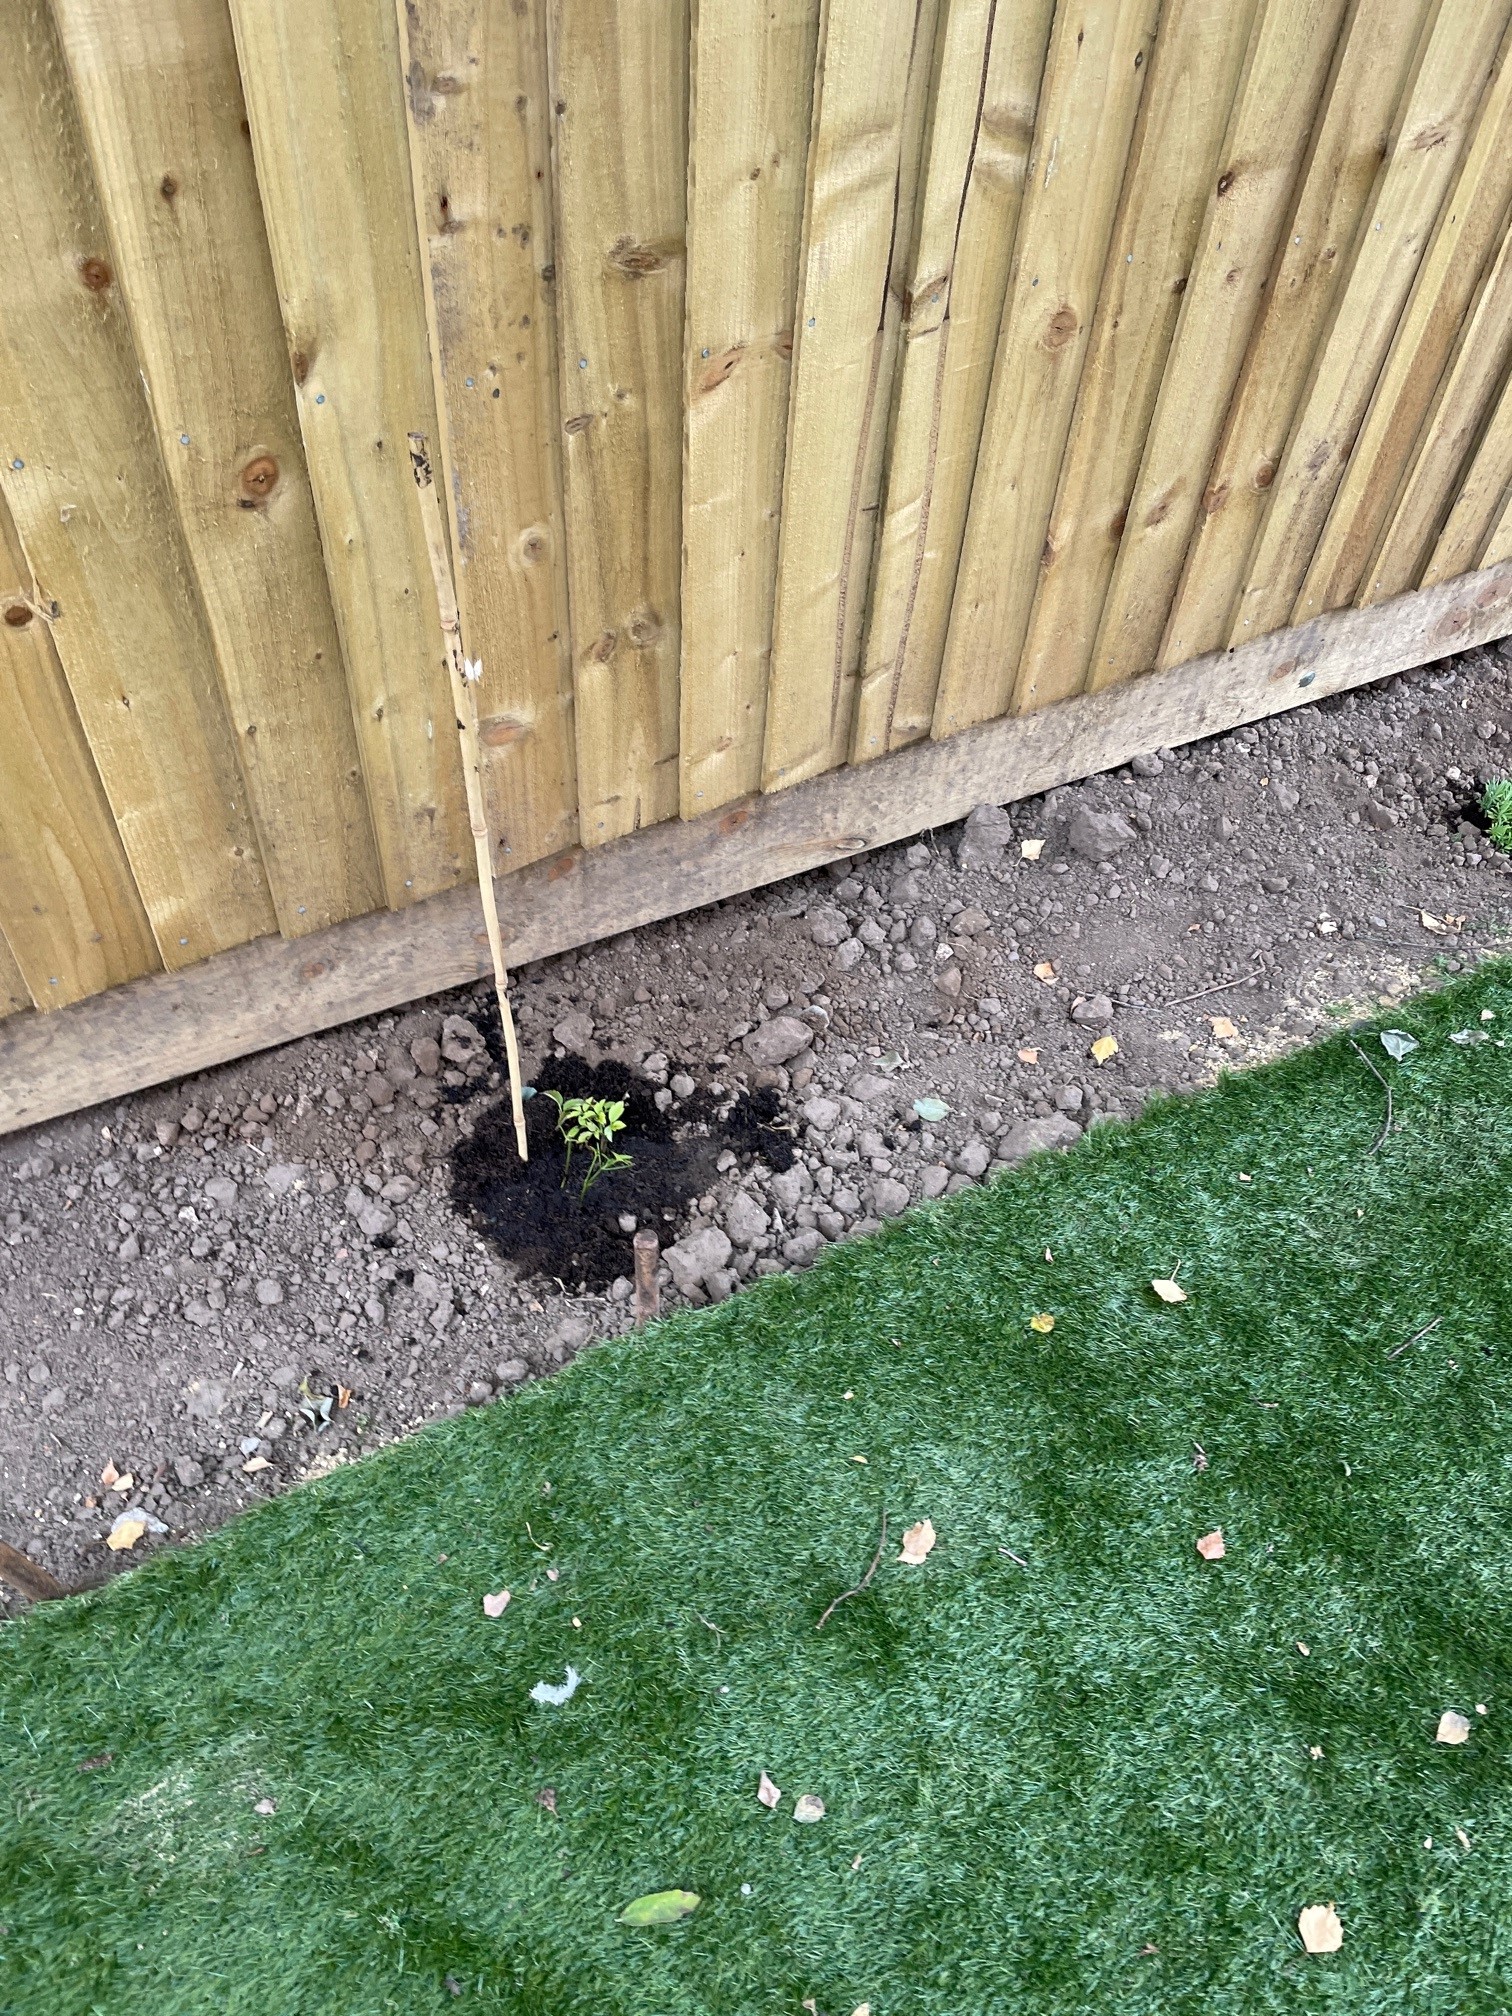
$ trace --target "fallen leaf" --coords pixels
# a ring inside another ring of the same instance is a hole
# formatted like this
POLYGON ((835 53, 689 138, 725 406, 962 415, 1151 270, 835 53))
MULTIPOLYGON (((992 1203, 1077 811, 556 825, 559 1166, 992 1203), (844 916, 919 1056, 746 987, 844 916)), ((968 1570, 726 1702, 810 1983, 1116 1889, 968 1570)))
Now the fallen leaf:
POLYGON ((260 1455, 253 1455, 241 1466, 244 1474, 256 1474, 270 1467, 270 1460, 260 1455))
POLYGON ((338 1408, 344 1410, 349 1405, 354 1393, 354 1389, 338 1383, 337 1392, 337 1402, 338 1408))
POLYGON ((1095 1040, 1091 1046, 1090 1053, 1093 1059, 1100 1064, 1107 1062, 1118 1053, 1119 1046, 1116 1038, 1111 1035, 1103 1035, 1095 1040))
POLYGON ((1200 1443, 1194 1441, 1192 1463, 1194 1471, 1199 1474, 1206 1472, 1209 1466, 1209 1460, 1205 1450, 1200 1443))
POLYGON ((79 1761, 75 1769, 81 1772, 92 1771, 97 1769, 108 1768, 113 1762, 113 1752, 103 1751, 79 1761))
POLYGON ((862 2003, 852 2012, 852 2016, 871 2016, 870 2003, 862 2003))
POLYGON ((546 1569, 546 1573, 548 1581, 555 1583, 559 1578, 560 1571, 553 1567, 546 1569))
POLYGON ((1216 1561, 1225 1557, 1226 1549, 1221 1528, 1213 1531, 1199 1538, 1195 1544, 1199 1554, 1205 1561, 1216 1561))
POLYGON ((1041 1311, 1030 1318, 1029 1327, 1038 1334, 1048 1334, 1055 1329, 1055 1317, 1051 1314, 1041 1311))
POLYGON ((1225 1016, 1219 1015, 1208 1018, 1214 1038, 1225 1040, 1238 1037, 1239 1032, 1232 1020, 1225 1016))
POLYGON ((554 1816, 557 1815, 557 1799, 554 1787, 548 1786, 538 1791, 535 1796, 535 1802, 554 1816))
POLYGON ((1302 1657, 1310 1657, 1310 1647, 1303 1641, 1295 1641, 1297 1650, 1302 1657))
POLYGON ((1321 1760, 1324 1755, 1323 1746, 1311 1745, 1308 1752, 1310 1758, 1314 1760, 1321 1760))
POLYGON ((135 1486, 135 1479, 133 1473, 128 1472, 119 1476, 109 1488, 119 1495, 129 1494, 135 1486))
POLYGON ((1405 1031, 1389 1029, 1379 1032, 1379 1039, 1382 1046, 1395 1061, 1400 1061, 1420 1047, 1417 1040, 1405 1031))
POLYGON ((866 1466, 868 1463, 868 1458, 864 1455, 853 1455, 850 1460, 855 1464, 866 1466))
POLYGON ((124 1551, 134 1547, 147 1529, 146 1519, 138 1515, 123 1513, 115 1521, 107 1537, 106 1544, 111 1551, 124 1551))
POLYGON ((801 1824, 815 1823, 823 1819, 826 1810, 822 1798, 812 1794, 803 1794, 796 1800, 793 1815, 794 1820, 801 1824))
POLYGON ((931 1521, 926 1518, 911 1526, 903 1535, 899 1561, 911 1565, 919 1565, 925 1560, 936 1544, 937 1536, 931 1521))
POLYGON ((690 1915, 698 1906, 700 1899, 697 1893, 675 1889, 640 1896, 627 1905, 619 1915, 618 1922, 629 1926, 644 1927, 673 1924, 690 1915))
POLYGON ((557 1685, 543 1681, 536 1684, 530 1691, 530 1699, 542 1705, 561 1705, 572 1698, 581 1683, 581 1675, 569 1663, 566 1668, 564 1683, 557 1685))
POLYGON ((1333 1905, 1311 1905, 1301 1911, 1298 1918, 1298 1930, 1306 1951, 1311 1954, 1325 1954, 1339 1951, 1343 1941, 1343 1927, 1333 1905))
POLYGON ((269 1816, 275 1813, 277 1809, 275 1800, 266 1797, 256 1802, 253 1809, 255 1813, 265 1816, 269 1816))
POLYGON ((100 1476, 100 1483, 109 1489, 117 1484, 120 1475, 112 1461, 108 1461, 100 1476))
POLYGON ((1040 1052, 1036 1047, 1024 1047, 1017 1050, 1017 1059, 1022 1063, 1030 1065, 1038 1065, 1040 1052))
POLYGON ((1033 969, 1034 977, 1047 984, 1054 981, 1056 974, 1056 969, 1053 963, 1048 961, 1043 961, 1036 964, 1033 969))
POLYGON ((780 1789, 770 1778, 768 1774, 763 1770, 760 1775, 757 1791, 757 1797, 761 1804, 770 1810, 776 1810, 782 1795, 780 1789))
POLYGON ((936 1097, 930 1096, 917 1099, 913 1102, 913 1110, 920 1119, 932 1123, 937 1123, 947 1118, 951 1110, 946 1102, 936 1097))
POLYGON ((1420 911, 1420 921, 1423 927, 1433 933, 1442 934, 1446 933, 1449 927, 1443 920, 1425 911, 1420 911))
POLYGON ((485 1593, 482 1599, 482 1607, 485 1615, 490 1618, 498 1618, 511 1601, 511 1591, 506 1588, 494 1593, 485 1593))
POLYGON ((1171 1305, 1185 1303, 1188 1299, 1185 1291, 1173 1277, 1165 1279, 1153 1279, 1150 1285, 1161 1301, 1171 1305))
POLYGON ((1042 836, 1021 841, 1020 845, 1021 857, 1026 860, 1035 861, 1040 860, 1046 841, 1042 836))
POLYGON ((1445 1710, 1441 1716, 1436 1733, 1435 1742, 1445 1745, 1461 1745, 1468 1741, 1471 1725, 1467 1717, 1453 1710, 1445 1710))
POLYGON ((1472 1845, 1469 1836, 1462 1827, 1456 1825, 1455 1834, 1462 1847, 1468 1851, 1472 1845))

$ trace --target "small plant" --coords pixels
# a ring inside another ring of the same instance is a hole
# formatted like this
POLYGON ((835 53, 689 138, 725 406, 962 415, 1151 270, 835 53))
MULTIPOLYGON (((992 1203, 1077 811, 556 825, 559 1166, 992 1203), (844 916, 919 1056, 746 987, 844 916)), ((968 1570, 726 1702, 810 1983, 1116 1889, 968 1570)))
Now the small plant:
POLYGON ((603 1176, 633 1166, 633 1157, 612 1148, 613 1139, 625 1128, 624 1110, 626 1102, 577 1097, 569 1098, 553 1090, 546 1093, 557 1109, 559 1131, 567 1147, 562 1188, 567 1187, 574 1149, 585 1148, 590 1160, 580 1188, 580 1199, 585 1198, 591 1186, 603 1176))
POLYGON ((1489 781, 1482 794, 1481 807, 1488 821, 1487 831, 1492 843, 1503 850, 1512 853, 1512 778, 1502 778, 1489 781))

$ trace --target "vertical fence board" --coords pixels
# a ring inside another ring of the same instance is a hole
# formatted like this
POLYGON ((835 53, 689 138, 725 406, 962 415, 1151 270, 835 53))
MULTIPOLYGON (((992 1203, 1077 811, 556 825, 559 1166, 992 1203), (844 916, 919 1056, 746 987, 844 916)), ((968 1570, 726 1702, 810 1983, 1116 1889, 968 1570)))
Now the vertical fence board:
POLYGON ((1399 119, 1389 160, 1358 232, 1351 268, 1326 339, 1318 351, 1275 482, 1271 484, 1229 641, 1237 643, 1288 623, 1442 202, 1455 176, 1507 18, 1506 2, 1466 8, 1450 1, 1439 10, 1399 119))
POLYGON ((0 206, 7 222, 0 232, 0 481, 41 599, 57 607, 51 631, 165 965, 179 967, 274 929, 275 920, 206 629, 165 481, 53 24, 43 0, 0 0, 0 206))
POLYGON ((25 981, 4 936, 0 933, 0 1019, 32 1007, 25 981))
POLYGON ((155 0, 147 7, 119 6, 116 0, 53 0, 166 466, 224 681, 279 923, 286 935, 302 935, 382 901, 351 710, 291 392, 290 371, 258 197, 226 0, 155 0))
POLYGON ((684 395, 681 729, 681 810, 687 818, 759 789, 772 636, 797 280, 820 0, 779 0, 755 10, 741 0, 694 0, 690 68, 689 208, 684 395))
POLYGON ((1035 114, 1055 0, 953 0, 943 31, 940 70, 891 427, 889 463, 858 696, 851 760, 866 760, 922 738, 929 732, 1023 195, 1035 114))
POLYGON ((409 140, 441 439, 438 480, 445 489, 465 647, 482 665, 480 719, 485 791, 499 870, 514 868, 573 845, 579 832, 563 504, 545 0, 504 7, 487 0, 398 0, 407 87, 409 140))
POLYGON ((948 734, 1003 713, 1010 701, 1027 629, 1049 519, 1159 12, 1152 0, 1086 0, 1058 9, 1042 92, 1009 298, 1006 304, 937 697, 933 733, 948 734))
POLYGON ((1160 653, 1161 664, 1175 664, 1220 647, 1226 641, 1269 486, 1279 466, 1310 365, 1348 271, 1356 231, 1386 155, 1397 111, 1426 24, 1439 0, 1355 0, 1326 102, 1301 178, 1301 190, 1217 453, 1160 653))
POLYGON ((766 789, 788 786, 844 760, 867 593, 871 536, 888 408, 887 353, 897 325, 887 306, 893 268, 908 234, 906 136, 911 105, 921 122, 937 8, 928 0, 826 0, 816 71, 788 435, 763 773, 766 789))
MULTIPOLYGON (((1420 586, 1431 586, 1479 567, 1494 529, 1512 497, 1512 380, 1510 376, 1501 388, 1425 568, 1420 586)), ((1496 280, 1504 279, 1512 248, 1510 239, 1498 264, 1496 280)))
POLYGON ((1354 602, 1401 487, 1415 443, 1472 302, 1502 239, 1512 188, 1512 65, 1505 41, 1491 75, 1463 162, 1422 263, 1348 459, 1296 604, 1293 621, 1354 602))
POLYGON ((1166 0, 1132 154, 1058 488, 1043 548, 1040 577, 1013 703, 1021 713, 1081 691, 1168 356, 1249 40, 1255 7, 1244 0, 1166 0))
POLYGON ((685 257, 688 0, 625 9, 608 0, 550 0, 549 12, 568 568, 576 693, 579 815, 582 843, 596 845, 676 814, 678 807, 682 421, 681 403, 685 257))
POLYGON ((1488 447, 1481 485, 1499 477, 1502 490, 1512 473, 1506 462, 1510 443, 1497 427, 1512 349, 1512 232, 1507 233, 1472 311, 1460 331, 1452 363, 1419 426, 1417 442, 1395 504, 1357 600, 1373 603, 1420 584, 1454 508, 1466 495, 1473 470, 1488 447))
POLYGON ((0 829, 0 925, 37 1007, 50 1009, 161 967, 152 932, 58 660, 47 622, 31 602, 29 572, 7 508, 0 499, 0 829))
POLYGON ((1264 0, 1221 154, 1222 169, 1214 188, 1110 583, 1088 672, 1088 689, 1096 690, 1154 667, 1203 499, 1205 481, 1263 299, 1278 240, 1292 205, 1299 157, 1329 73, 1344 12, 1344 0, 1264 0))
POLYGON ((458 882, 466 827, 454 740, 449 731, 449 698, 430 574, 413 494, 405 436, 435 428, 425 315, 409 180, 396 21, 364 0, 231 0, 231 11, 304 448, 351 695, 366 792, 386 899, 395 908, 458 882))

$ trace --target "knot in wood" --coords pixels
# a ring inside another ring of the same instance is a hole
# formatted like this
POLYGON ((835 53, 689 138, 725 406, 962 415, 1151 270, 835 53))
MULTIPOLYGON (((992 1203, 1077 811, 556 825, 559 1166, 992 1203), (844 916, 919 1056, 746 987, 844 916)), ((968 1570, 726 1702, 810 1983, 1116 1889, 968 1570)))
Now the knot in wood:
POLYGON ((3 611, 3 621, 6 626, 16 629, 24 628, 31 623, 35 612, 29 603, 19 601, 14 601, 6 604, 3 611))
POLYGON ((654 610, 643 607, 632 613, 626 624, 626 632, 632 646, 638 650, 649 648, 659 641, 663 633, 662 620, 654 610))
POLYGON ((275 457, 265 452, 253 457, 244 467, 241 473, 241 486, 244 496, 253 500, 262 500, 269 496, 276 485, 279 477, 279 466, 275 457))
POLYGON ((638 242, 628 235, 623 235, 609 248, 608 261, 612 268, 627 279, 638 280, 663 269, 669 263, 666 247, 638 242))
POLYGON ((1073 339, 1079 329, 1079 319, 1074 309, 1068 304, 1063 304, 1049 318, 1043 341, 1046 349, 1057 350, 1073 339))
POLYGON ((101 293, 109 289, 113 280, 113 272, 107 261, 99 256, 90 256, 79 260, 78 271, 81 282, 90 292, 101 293))

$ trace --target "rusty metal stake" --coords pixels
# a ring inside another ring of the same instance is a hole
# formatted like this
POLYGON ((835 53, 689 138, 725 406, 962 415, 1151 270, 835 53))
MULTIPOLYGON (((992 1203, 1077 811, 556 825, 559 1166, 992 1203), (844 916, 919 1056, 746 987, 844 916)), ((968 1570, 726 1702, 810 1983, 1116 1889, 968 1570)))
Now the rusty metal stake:
POLYGON ((60 1599, 68 1593, 65 1587, 40 1566, 23 1553, 0 1540, 0 1576, 32 1602, 60 1599))
POLYGON ((658 1279, 659 1243, 658 1235, 652 1230, 644 1229, 636 1232, 633 1240, 634 1262, 634 1297, 635 1327, 639 1329, 656 1320, 660 1312, 660 1291, 658 1279))

